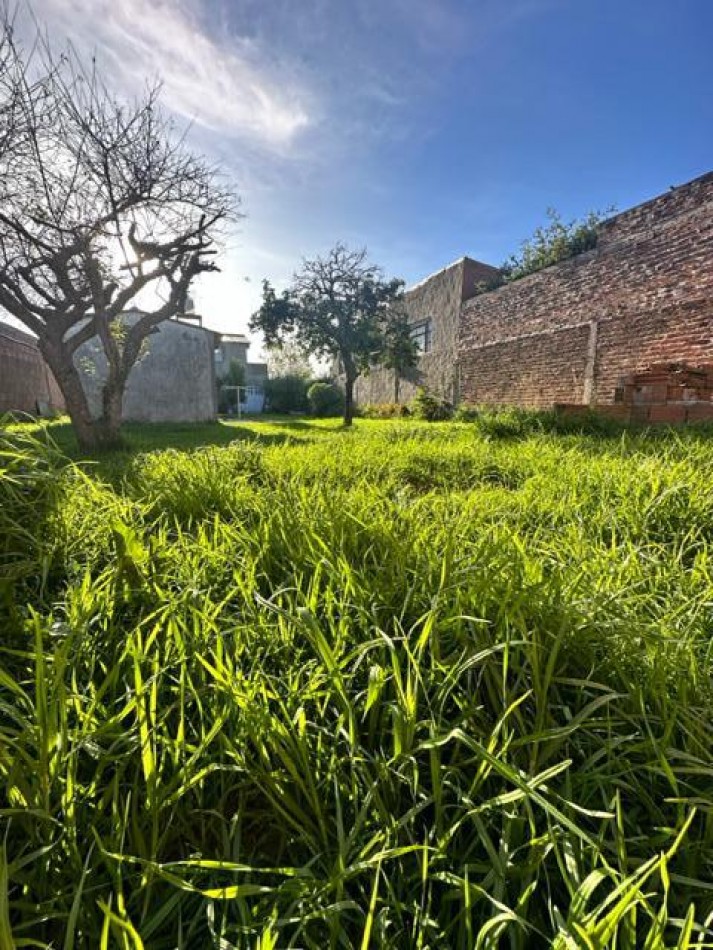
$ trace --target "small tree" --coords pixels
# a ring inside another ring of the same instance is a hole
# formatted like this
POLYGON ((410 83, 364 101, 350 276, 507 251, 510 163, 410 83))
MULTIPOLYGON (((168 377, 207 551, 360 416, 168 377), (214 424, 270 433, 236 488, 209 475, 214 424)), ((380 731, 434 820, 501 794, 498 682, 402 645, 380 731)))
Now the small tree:
POLYGON ((55 59, 45 45, 32 58, 17 45, 8 13, 0 1, 0 304, 38 337, 38 344, 62 391, 79 443, 86 448, 118 442, 125 381, 142 350, 142 343, 155 325, 182 312, 191 281, 201 272, 217 269, 212 259, 217 227, 234 212, 232 193, 218 183, 214 169, 187 151, 159 107, 155 87, 133 105, 120 102, 111 95, 95 71, 86 73, 71 52, 55 59), (96 337, 106 359, 99 418, 93 418, 75 356, 82 344, 96 337), (130 323, 125 321, 124 314, 150 291, 149 302, 130 323))
POLYGON ((339 363, 345 383, 344 425, 352 425, 354 404, 353 393, 355 380, 380 358, 384 348, 384 334, 392 312, 401 298, 403 283, 399 280, 383 281, 380 269, 367 261, 366 249, 350 250, 338 243, 326 257, 303 261, 302 269, 294 277, 292 286, 278 296, 268 281, 263 282, 263 304, 251 319, 251 329, 263 332, 268 347, 291 339, 308 352, 322 358, 328 357, 339 363))
POLYGON ((400 399, 400 382, 402 377, 418 365, 419 357, 418 347, 411 335, 411 330, 406 313, 396 312, 391 315, 385 329, 383 347, 380 357, 380 363, 383 367, 394 371, 394 402, 398 403, 400 399))

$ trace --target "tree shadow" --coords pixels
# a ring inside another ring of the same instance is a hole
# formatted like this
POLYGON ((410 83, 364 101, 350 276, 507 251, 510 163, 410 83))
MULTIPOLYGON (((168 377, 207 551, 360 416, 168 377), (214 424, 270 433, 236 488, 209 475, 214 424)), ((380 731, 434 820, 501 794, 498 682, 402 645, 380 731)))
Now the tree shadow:
POLYGON ((106 450, 85 451, 80 448, 70 422, 65 420, 35 425, 37 429, 41 428, 63 455, 75 461, 87 464, 96 476, 116 486, 120 484, 136 456, 148 452, 164 450, 190 451, 213 446, 227 446, 235 442, 248 442, 265 446, 299 442, 312 442, 343 430, 343 426, 318 424, 304 420, 274 417, 264 419, 253 417, 240 422, 218 420, 214 422, 198 423, 125 423, 122 428, 123 446, 106 450))

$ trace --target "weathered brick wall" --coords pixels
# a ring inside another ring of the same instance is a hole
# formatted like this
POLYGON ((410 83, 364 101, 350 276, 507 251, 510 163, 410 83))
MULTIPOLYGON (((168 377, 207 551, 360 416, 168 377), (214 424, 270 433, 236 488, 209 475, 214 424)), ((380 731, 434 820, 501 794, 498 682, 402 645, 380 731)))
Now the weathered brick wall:
MULTIPOLYGON (((420 282, 405 293, 405 303, 410 322, 416 324, 429 318, 431 322, 431 350, 420 357, 419 365, 400 381, 399 400, 404 403, 414 397, 418 388, 423 386, 450 399, 457 399, 457 355, 459 316, 462 301, 475 292, 477 283, 493 275, 494 268, 468 258, 463 258, 420 282)), ((355 392, 357 403, 393 402, 395 398, 394 373, 388 370, 377 370, 357 381, 355 392)))
POLYGON ((461 310, 459 348, 461 398, 470 402, 548 406, 558 401, 611 403, 619 377, 654 363, 673 361, 696 363, 713 361, 713 174, 709 174, 611 219, 602 226, 596 249, 465 302, 461 310))
POLYGON ((36 341, 32 336, 0 322, 0 412, 23 412, 31 414, 60 412, 64 409, 64 400, 53 376, 40 354, 36 341))
MULTIPOLYGON (((472 379, 477 379, 477 394, 487 393, 487 397, 479 396, 478 401, 496 404, 513 404, 513 372, 517 373, 517 402, 522 405, 535 406, 549 405, 555 402, 571 402, 573 392, 579 394, 583 392, 589 325, 583 326, 501 342, 490 343, 469 353, 465 376, 461 383, 462 392, 472 379), (503 366, 513 369, 504 372, 503 366)), ((475 401, 469 389, 463 396, 464 401, 475 401)))

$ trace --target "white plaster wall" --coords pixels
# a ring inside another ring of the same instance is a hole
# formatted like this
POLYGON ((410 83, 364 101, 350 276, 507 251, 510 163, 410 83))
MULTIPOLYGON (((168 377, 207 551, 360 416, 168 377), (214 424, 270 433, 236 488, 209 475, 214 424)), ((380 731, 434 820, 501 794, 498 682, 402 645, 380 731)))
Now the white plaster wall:
MULTIPOLYGON (((144 353, 129 374, 123 402, 123 417, 125 421, 150 422, 197 422, 214 420, 217 415, 214 358, 214 336, 209 330, 170 320, 162 323, 147 338, 144 353)), ((106 376, 106 362, 103 351, 97 340, 93 339, 81 346, 75 355, 75 364, 79 367, 92 414, 96 419, 101 413, 101 387, 106 376)), ((137 318, 132 315, 127 315, 127 322, 137 318)))

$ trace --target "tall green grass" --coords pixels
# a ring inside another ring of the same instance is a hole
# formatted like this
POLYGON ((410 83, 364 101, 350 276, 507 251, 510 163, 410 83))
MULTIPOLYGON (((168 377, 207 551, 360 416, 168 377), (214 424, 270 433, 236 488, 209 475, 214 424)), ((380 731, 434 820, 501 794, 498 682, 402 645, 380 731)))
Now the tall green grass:
POLYGON ((6 632, 0 655, 0 947, 213 947, 700 948, 713 946, 713 732, 711 695, 713 591, 713 445, 695 434, 600 438, 500 431, 490 426, 362 422, 352 431, 251 428, 255 438, 189 452, 168 450, 127 459, 117 486, 62 460, 50 444, 14 432, 0 443, 0 614, 6 632))

